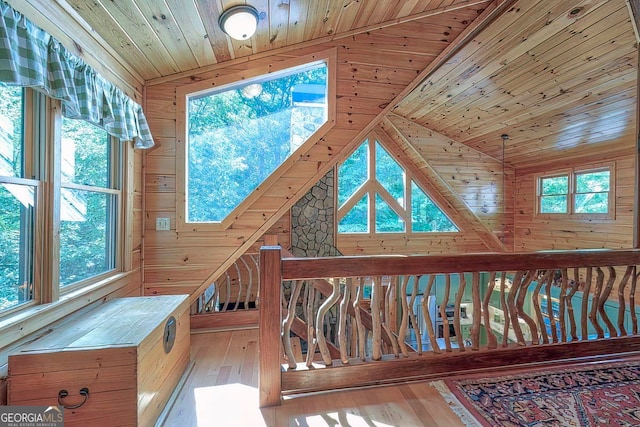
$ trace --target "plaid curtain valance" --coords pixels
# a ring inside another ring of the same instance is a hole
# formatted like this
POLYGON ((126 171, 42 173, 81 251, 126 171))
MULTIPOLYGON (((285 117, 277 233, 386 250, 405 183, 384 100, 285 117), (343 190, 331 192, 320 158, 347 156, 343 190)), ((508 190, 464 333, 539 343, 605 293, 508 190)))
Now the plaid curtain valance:
POLYGON ((101 127, 110 134, 122 140, 133 140, 135 148, 143 149, 152 147, 154 143, 147 121, 141 106, 112 84, 104 79, 82 60, 71 53, 53 37, 35 25, 7 4, 0 0, 0 68, 0 82, 10 85, 38 88, 50 97, 61 100, 63 115, 68 118, 81 119, 101 127))

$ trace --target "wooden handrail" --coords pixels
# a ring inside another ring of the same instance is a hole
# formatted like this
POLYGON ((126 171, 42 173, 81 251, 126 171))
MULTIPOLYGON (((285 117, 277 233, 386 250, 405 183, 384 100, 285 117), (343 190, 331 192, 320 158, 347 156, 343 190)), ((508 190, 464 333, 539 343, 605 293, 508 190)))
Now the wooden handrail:
POLYGON ((440 255, 408 256, 391 255, 387 256, 357 256, 302 258, 282 258, 282 272, 283 280, 295 280, 334 277, 383 276, 404 276, 445 273, 497 271, 495 270, 510 271, 535 269, 548 269, 590 267, 601 267, 640 264, 640 250, 579 250, 575 251, 546 251, 527 253, 487 253, 440 255))
POLYGON ((577 349, 588 355, 608 353, 623 341, 627 349, 640 349, 640 336, 629 336, 638 334, 638 319, 635 307, 640 250, 607 250, 553 251, 507 254, 501 253, 413 256, 373 256, 310 258, 289 257, 276 246, 261 249, 261 260, 269 260, 269 266, 261 263, 262 295, 260 354, 279 361, 276 366, 264 367, 269 396, 261 396, 261 406, 278 404, 277 387, 282 385, 281 393, 288 393, 346 387, 355 384, 370 385, 431 375, 437 372, 473 370, 513 364, 534 363, 570 356, 577 349), (283 331, 281 318, 303 312, 307 323, 307 366, 294 360, 288 348, 289 370, 282 366, 282 342, 287 349, 290 332, 306 327, 301 319, 289 318, 283 331), (288 309, 282 307, 283 281, 293 281, 309 290, 301 300, 297 290, 285 298, 288 309), (275 323, 263 316, 277 316, 280 323, 276 333, 275 323), (416 352, 409 353, 404 339, 416 346, 416 352), (271 332, 263 334, 262 325, 268 325, 271 332), (371 300, 364 300, 365 291, 370 291, 371 300), (330 339, 335 347, 326 349, 330 339), (370 324, 365 330, 365 318, 370 324), (277 312, 266 307, 277 307, 277 312))

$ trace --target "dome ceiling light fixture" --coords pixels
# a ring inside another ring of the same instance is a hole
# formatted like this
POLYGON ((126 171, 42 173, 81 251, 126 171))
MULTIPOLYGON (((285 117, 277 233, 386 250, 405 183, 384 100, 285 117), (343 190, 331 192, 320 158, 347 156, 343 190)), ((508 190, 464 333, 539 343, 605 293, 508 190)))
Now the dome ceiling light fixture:
POLYGON ((255 98, 261 94, 263 89, 261 84, 259 83, 255 83, 248 85, 243 88, 242 91, 243 96, 249 99, 251 99, 255 98))
POLYGON ((254 7, 246 5, 237 5, 226 10, 220 15, 218 23, 223 32, 224 32, 232 38, 236 40, 246 40, 253 36, 256 30, 259 16, 257 11, 254 7))

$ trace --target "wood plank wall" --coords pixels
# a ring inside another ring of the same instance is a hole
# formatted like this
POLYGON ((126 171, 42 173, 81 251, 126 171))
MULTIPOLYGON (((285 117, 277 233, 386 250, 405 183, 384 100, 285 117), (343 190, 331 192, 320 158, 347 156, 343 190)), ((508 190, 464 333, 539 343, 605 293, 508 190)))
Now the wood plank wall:
POLYGON ((635 164, 634 157, 633 138, 627 138, 618 142, 622 149, 615 152, 605 153, 587 158, 568 158, 561 162, 516 170, 515 183, 515 251, 529 251, 553 249, 564 250, 592 248, 605 248, 612 249, 633 247, 634 219, 635 164), (615 219, 590 220, 584 219, 576 219, 566 216, 551 218, 535 215, 536 197, 536 176, 541 173, 547 174, 573 167, 586 168, 595 168, 613 163, 615 167, 615 219))
MULTIPOLYGON (((145 181, 145 215, 144 294, 191 293, 224 272, 236 258, 253 246, 284 215, 295 201, 339 160, 346 157, 358 142, 357 138, 371 122, 437 55, 438 51, 424 51, 424 37, 452 40, 478 15, 479 8, 470 8, 463 11, 450 12, 422 20, 422 31, 409 31, 400 25, 369 33, 355 35, 350 38, 264 57, 260 56, 243 62, 234 62, 229 66, 212 67, 204 72, 178 76, 173 80, 164 79, 151 83, 147 88, 147 114, 152 131, 160 146, 146 154, 145 181), (281 176, 248 210, 241 214, 231 227, 223 231, 176 232, 176 89, 187 84, 216 77, 227 76, 256 67, 267 67, 275 62, 328 49, 337 48, 337 114, 335 126, 302 158, 296 160, 281 176), (172 227, 170 231, 154 231, 156 217, 170 217, 172 227), (257 218, 249 212, 266 213, 257 218), (279 200, 279 206, 273 206, 273 200, 279 200)), ((418 22, 411 22, 411 30, 417 28, 418 22)))

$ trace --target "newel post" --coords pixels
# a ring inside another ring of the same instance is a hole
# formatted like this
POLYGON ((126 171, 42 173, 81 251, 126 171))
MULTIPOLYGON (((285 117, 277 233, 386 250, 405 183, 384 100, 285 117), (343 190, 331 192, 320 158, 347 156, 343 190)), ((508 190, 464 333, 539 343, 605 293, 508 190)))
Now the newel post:
POLYGON ((281 264, 281 246, 263 246, 260 250, 260 283, 259 293, 260 297, 259 312, 259 401, 260 407, 276 406, 281 404, 281 386, 282 382, 281 373, 282 354, 281 335, 281 314, 282 309, 281 292, 282 281, 281 264))

